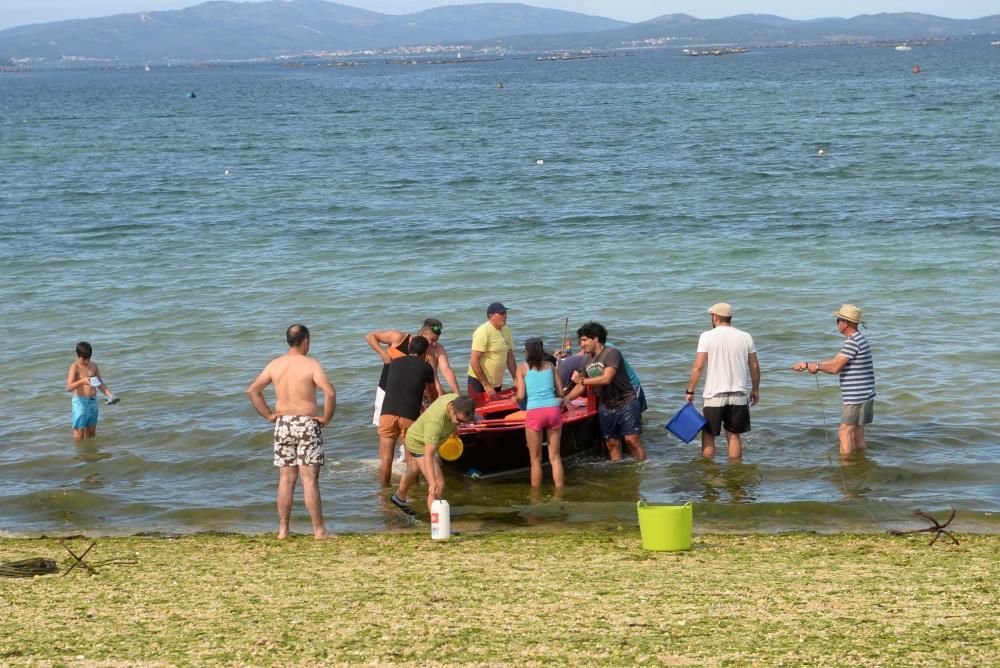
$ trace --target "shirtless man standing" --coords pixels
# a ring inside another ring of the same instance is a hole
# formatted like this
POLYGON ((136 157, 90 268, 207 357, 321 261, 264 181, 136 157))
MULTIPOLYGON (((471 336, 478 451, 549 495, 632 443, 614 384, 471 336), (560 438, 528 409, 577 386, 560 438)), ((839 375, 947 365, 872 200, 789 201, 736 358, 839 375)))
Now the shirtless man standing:
POLYGON ((318 480, 319 472, 325 460, 322 430, 332 419, 336 406, 336 393, 318 362, 308 357, 310 342, 309 330, 303 325, 295 324, 287 328, 286 337, 289 348, 288 353, 271 361, 247 389, 250 401, 259 414, 274 424, 274 465, 279 467, 279 484, 277 498, 279 521, 278 538, 283 539, 289 535, 289 523, 296 480, 301 476, 305 503, 311 517, 315 539, 326 538, 318 480), (271 411, 262 391, 273 382, 276 398, 275 411, 271 411), (317 389, 324 393, 323 413, 320 417, 316 397, 317 389))

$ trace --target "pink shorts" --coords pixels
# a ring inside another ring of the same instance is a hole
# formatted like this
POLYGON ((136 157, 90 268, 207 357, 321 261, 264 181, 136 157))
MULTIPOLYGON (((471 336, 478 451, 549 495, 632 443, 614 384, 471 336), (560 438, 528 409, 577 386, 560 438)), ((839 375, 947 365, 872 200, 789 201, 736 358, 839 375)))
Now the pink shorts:
POLYGON ((526 411, 525 427, 534 431, 542 431, 545 429, 554 429, 561 428, 563 422, 561 406, 553 406, 551 407, 537 408, 526 411))

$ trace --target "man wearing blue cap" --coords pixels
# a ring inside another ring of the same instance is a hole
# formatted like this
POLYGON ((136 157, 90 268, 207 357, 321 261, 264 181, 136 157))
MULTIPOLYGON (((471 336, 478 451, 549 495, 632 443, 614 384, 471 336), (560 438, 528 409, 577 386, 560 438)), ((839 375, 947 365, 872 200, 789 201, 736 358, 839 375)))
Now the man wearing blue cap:
POLYGON ((502 386, 505 369, 509 371, 512 379, 516 378, 516 365, 513 349, 513 339, 510 329, 506 326, 508 309, 501 302, 493 302, 487 309, 487 321, 478 327, 473 335, 468 372, 468 388, 470 397, 485 393, 489 399, 493 399, 502 386))

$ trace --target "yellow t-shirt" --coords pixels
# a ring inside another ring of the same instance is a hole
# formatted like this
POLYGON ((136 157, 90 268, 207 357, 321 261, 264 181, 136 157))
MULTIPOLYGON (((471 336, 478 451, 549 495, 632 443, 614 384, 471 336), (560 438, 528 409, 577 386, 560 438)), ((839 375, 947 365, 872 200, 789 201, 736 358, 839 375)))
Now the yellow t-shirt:
POLYGON ((447 413, 447 406, 460 395, 454 394, 444 394, 435 400, 417 419, 407 430, 405 438, 405 446, 411 453, 419 455, 424 454, 426 444, 439 445, 456 431, 457 426, 450 418, 447 413))
MULTIPOLYGON (((496 387, 501 385, 507 368, 508 351, 513 348, 513 341, 510 329, 505 325, 499 331, 488 321, 481 325, 475 330, 472 341, 471 350, 482 352, 480 363, 485 374, 491 385, 496 387)), ((477 377, 470 363, 468 370, 468 376, 473 378, 477 377)))

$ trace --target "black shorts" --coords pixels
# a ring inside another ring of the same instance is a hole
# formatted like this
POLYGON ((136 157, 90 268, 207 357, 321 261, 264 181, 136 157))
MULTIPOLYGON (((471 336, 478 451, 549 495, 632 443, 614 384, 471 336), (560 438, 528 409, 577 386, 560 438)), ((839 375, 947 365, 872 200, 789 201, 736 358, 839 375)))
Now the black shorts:
POLYGON ((708 423, 705 428, 712 434, 716 436, 720 435, 723 425, 728 432, 739 434, 749 432, 751 428, 749 406, 745 405, 729 405, 718 407, 703 407, 703 414, 708 423))
MULTIPOLYGON (((470 396, 472 396, 485 393, 485 389, 480 380, 477 377, 469 376, 467 378, 467 388, 470 396)), ((502 386, 498 386, 493 389, 497 392, 502 391, 502 386)))

